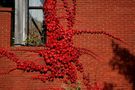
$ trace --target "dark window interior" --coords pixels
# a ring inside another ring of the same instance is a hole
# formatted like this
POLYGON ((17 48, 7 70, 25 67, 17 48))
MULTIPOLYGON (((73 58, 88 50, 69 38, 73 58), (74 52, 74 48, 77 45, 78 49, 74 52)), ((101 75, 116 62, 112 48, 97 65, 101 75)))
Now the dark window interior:
POLYGON ((14 8, 14 4, 15 0, 0 0, 0 7, 10 7, 14 8))

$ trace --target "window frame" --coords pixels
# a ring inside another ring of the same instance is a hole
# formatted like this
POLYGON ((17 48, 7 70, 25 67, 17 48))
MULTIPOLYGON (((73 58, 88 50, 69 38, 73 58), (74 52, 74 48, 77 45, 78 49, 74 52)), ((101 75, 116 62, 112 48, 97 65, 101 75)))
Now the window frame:
MULTIPOLYGON (((14 24, 15 29, 14 27, 14 29, 15 33, 14 31, 14 37, 11 38, 13 38, 12 41, 14 41, 14 45, 13 43, 12 46, 30 46, 27 40, 25 43, 22 39, 24 39, 24 38, 23 37, 19 36, 16 35, 15 31, 16 32, 19 32, 19 35, 22 31, 23 35, 25 32, 25 36, 24 34, 25 40, 26 39, 29 38, 29 32, 30 24, 29 20, 30 20, 29 16, 30 14, 30 10, 43 10, 43 6, 32 6, 34 5, 30 6, 29 2, 31 1, 29 0, 24 0, 25 4, 26 4, 23 8, 25 7, 26 10, 23 11, 23 13, 21 11, 17 11, 17 9, 20 10, 16 7, 18 7, 17 4, 18 4, 22 1, 16 0, 15 1, 15 16, 14 14, 15 17, 14 22, 15 20, 14 24), (24 17, 22 15, 21 18, 24 18, 26 19, 23 21, 16 20, 18 17, 21 17, 16 15, 16 14, 20 13, 18 14, 22 13, 22 14, 25 13, 24 17), (25 24, 22 29, 22 25, 21 27, 17 26, 17 25, 25 23, 25 24), (20 37, 22 38, 17 39, 16 37, 20 37)), ((43 44, 44 43, 45 45, 46 39, 46 29, 44 24, 44 20, 42 21, 43 27, 43 32, 44 32, 42 37, 43 37, 41 40, 41 41, 44 40, 43 44)), ((34 47, 33 45, 32 47, 34 47)))

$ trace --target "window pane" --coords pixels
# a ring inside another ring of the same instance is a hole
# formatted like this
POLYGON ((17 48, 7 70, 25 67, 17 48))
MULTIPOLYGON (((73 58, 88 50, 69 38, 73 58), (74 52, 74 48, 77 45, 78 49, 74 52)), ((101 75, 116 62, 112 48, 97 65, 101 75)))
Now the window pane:
POLYGON ((43 4, 44 0, 29 0, 29 6, 43 6, 43 4))
POLYGON ((43 20, 43 10, 41 9, 30 9, 29 12, 30 14, 35 20, 40 21, 42 22, 43 20))
POLYGON ((38 9, 35 10, 31 9, 33 10, 29 10, 29 35, 27 36, 29 36, 27 40, 28 44, 32 46, 39 46, 43 44, 44 43, 43 38, 44 34, 43 25, 43 11, 39 9, 37 10, 38 9))

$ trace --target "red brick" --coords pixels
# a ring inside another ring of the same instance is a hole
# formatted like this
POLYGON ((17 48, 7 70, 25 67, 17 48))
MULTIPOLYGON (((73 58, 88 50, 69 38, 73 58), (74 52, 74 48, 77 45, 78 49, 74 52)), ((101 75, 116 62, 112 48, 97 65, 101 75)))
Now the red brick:
MULTIPOLYGON (((118 41, 116 41, 124 47, 127 47, 131 52, 135 53, 135 11, 135 2, 132 0, 77 0, 77 12, 76 23, 73 29, 80 30, 81 30, 104 31, 112 34, 113 35, 122 39, 130 45, 128 46, 127 46, 122 43, 118 41)), ((82 55, 80 58, 81 62, 84 64, 85 70, 89 73, 90 73, 91 82, 97 81, 102 83, 104 82, 108 82, 116 84, 114 90, 132 90, 131 88, 132 84, 128 82, 129 81, 123 77, 125 76, 120 75, 117 71, 113 71, 109 65, 110 64, 108 64, 113 55, 112 51, 111 42, 111 38, 108 37, 103 35, 81 35, 79 36, 75 36, 74 39, 74 45, 77 47, 82 47, 91 50, 97 54, 98 56, 104 58, 101 60, 96 60, 90 56, 86 55, 82 55)), ((0 76, 0 89, 4 90, 8 90, 11 88, 14 90, 31 90, 42 89, 46 86, 51 86, 53 85, 54 87, 61 86, 60 84, 55 82, 53 83, 47 83, 45 84, 39 81, 36 81, 30 80, 30 76, 33 74, 23 73, 20 71, 16 70, 11 73, 11 74, 3 76, 0 76)), ((8 12, 0 13, 0 38, 1 44, 0 42, 0 47, 3 47, 8 48, 10 45, 10 31, 11 27, 10 26, 11 14, 8 12)), ((40 47, 42 48, 24 47, 13 47, 10 49, 16 53, 16 54, 20 56, 20 58, 25 60, 28 53, 28 56, 30 53, 25 52, 19 53, 21 52, 16 52, 16 50, 28 50, 26 49, 35 50, 40 50, 44 48, 40 47)), ((14 65, 15 66, 12 62, 5 63, 7 66, 4 67, 0 65, 0 69, 4 69, 6 72, 5 67, 7 70, 8 65, 11 69, 14 65)), ((2 60, 0 62, 6 61, 8 60, 4 60, 5 58, 2 60)))

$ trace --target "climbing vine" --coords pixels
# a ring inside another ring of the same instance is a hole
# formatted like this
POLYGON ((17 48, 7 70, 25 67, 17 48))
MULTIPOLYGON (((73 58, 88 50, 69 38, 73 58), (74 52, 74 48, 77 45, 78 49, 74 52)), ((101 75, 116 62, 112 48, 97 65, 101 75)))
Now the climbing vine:
POLYGON ((27 61, 23 61, 18 58, 14 53, 3 48, 0 48, 0 57, 6 57, 15 62, 17 67, 14 70, 19 69, 21 70, 33 72, 33 71, 41 73, 37 76, 33 76, 33 79, 38 79, 44 82, 47 81, 52 81, 57 78, 62 78, 65 83, 69 82, 70 81, 72 83, 76 83, 78 78, 77 75, 77 71, 82 72, 80 73, 84 72, 82 63, 80 62, 79 58, 82 54, 86 54, 90 53, 90 55, 94 54, 89 50, 87 50, 83 48, 77 48, 73 46, 73 40, 72 40, 74 35, 87 34, 101 34, 106 35, 112 38, 123 42, 121 39, 117 38, 112 35, 102 31, 85 31, 73 30, 74 22, 75 24, 76 6, 76 0, 72 0, 72 5, 71 9, 68 5, 68 1, 66 0, 60 0, 63 2, 63 6, 66 12, 67 27, 69 28, 65 29, 60 23, 59 17, 57 16, 57 12, 56 8, 57 0, 45 0, 43 7, 44 11, 44 14, 45 24, 47 27, 47 41, 45 45, 45 49, 38 51, 32 51, 38 53, 40 57, 41 57, 45 58, 43 59, 45 63, 44 65, 36 64, 35 62, 26 60, 27 61))

